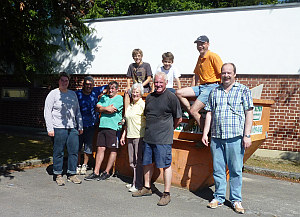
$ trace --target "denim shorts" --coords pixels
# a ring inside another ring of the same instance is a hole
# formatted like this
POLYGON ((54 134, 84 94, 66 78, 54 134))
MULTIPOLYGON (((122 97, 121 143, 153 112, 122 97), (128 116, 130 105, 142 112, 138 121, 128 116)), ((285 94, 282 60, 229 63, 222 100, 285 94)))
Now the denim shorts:
POLYGON ((219 84, 217 83, 214 83, 210 84, 205 84, 198 86, 193 86, 192 88, 195 93, 195 96, 198 98, 196 99, 200 101, 204 104, 206 104, 207 103, 210 92, 215 88, 219 86, 219 84))
POLYGON ((79 137, 79 150, 81 150, 84 143, 84 153, 88 154, 92 154, 93 139, 94 137, 95 130, 95 126, 91 126, 83 129, 83 135, 82 133, 79 137))
POLYGON ((144 148, 143 163, 144 167, 146 165, 153 164, 151 163, 155 162, 157 168, 166 168, 170 166, 171 166, 172 158, 172 144, 152 144, 144 143, 144 148))

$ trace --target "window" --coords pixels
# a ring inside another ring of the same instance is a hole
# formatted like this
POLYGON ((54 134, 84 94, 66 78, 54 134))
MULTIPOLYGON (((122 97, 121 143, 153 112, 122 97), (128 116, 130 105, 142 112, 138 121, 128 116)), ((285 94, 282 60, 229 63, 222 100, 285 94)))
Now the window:
POLYGON ((2 88, 1 95, 1 99, 10 99, 8 100, 12 99, 17 100, 22 99, 20 100, 27 99, 28 99, 28 88, 4 88, 6 87, 2 88))

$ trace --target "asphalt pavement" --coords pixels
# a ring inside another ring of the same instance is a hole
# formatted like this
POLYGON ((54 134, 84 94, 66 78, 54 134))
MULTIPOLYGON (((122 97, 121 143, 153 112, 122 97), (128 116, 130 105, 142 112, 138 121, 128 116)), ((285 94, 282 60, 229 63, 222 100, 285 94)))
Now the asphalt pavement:
MULTIPOLYGON (((232 210, 228 201, 223 206, 213 210, 206 207, 207 204, 212 198, 214 187, 207 188, 194 193, 184 189, 172 187, 171 192, 171 202, 166 207, 160 207, 156 205, 159 199, 157 193, 151 196, 139 198, 133 198, 127 190, 125 186, 127 180, 121 177, 112 177, 108 180, 102 181, 83 181, 80 185, 67 182, 65 186, 57 186, 52 177, 51 172, 51 166, 8 172, 0 174, 0 216, 11 217, 40 217, 61 216, 65 217, 90 216, 138 216, 147 217, 170 216, 174 217, 193 216, 221 216, 223 217, 239 215, 232 210)), ((245 216, 300 216, 300 184, 244 173, 243 182, 243 205, 246 210, 245 216)), ((156 193, 163 190, 163 185, 155 183, 155 187, 159 190, 156 193)), ((84 176, 79 176, 82 180, 84 176)))

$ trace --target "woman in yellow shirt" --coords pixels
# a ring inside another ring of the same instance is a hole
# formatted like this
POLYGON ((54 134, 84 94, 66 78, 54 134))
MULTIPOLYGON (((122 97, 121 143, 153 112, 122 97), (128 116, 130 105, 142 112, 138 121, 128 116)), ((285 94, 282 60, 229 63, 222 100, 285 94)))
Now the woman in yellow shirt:
POLYGON ((143 148, 144 144, 143 140, 145 129, 145 122, 146 124, 144 113, 145 103, 142 98, 144 91, 143 85, 140 83, 134 83, 131 88, 131 95, 132 101, 126 110, 125 115, 126 125, 124 130, 120 141, 123 146, 125 143, 125 139, 127 136, 128 145, 128 149, 129 161, 130 165, 133 169, 133 180, 132 185, 129 185, 129 192, 135 192, 139 189, 143 187, 143 164, 142 166, 143 148))

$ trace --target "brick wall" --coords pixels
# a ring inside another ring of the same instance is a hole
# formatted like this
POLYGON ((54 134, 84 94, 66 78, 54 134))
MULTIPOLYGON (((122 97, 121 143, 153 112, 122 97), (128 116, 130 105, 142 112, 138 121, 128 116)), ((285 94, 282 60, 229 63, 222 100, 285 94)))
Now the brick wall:
MULTIPOLYGON (((261 98, 275 101, 271 108, 270 125, 268 139, 262 144, 261 148, 267 149, 289 151, 300 152, 300 75, 238 75, 236 80, 250 88, 263 84, 264 86, 261 98)), ((5 125, 14 125, 36 127, 45 127, 43 115, 43 111, 44 101, 51 88, 57 87, 56 79, 52 76, 48 76, 47 82, 52 85, 47 88, 39 88, 29 87, 29 99, 16 101, 8 100, 0 100, 0 124, 5 125)), ((97 87, 105 84, 115 79, 120 84, 120 91, 124 90, 127 84, 125 75, 93 75, 97 87)), ((0 85, 5 87, 12 86, 26 86, 24 84, 14 80, 9 76, 1 76, 0 85)), ((73 75, 71 80, 70 89, 74 90, 80 88, 85 75, 73 75)), ((189 86, 191 82, 191 75, 183 75, 180 79, 183 87, 189 86)))

